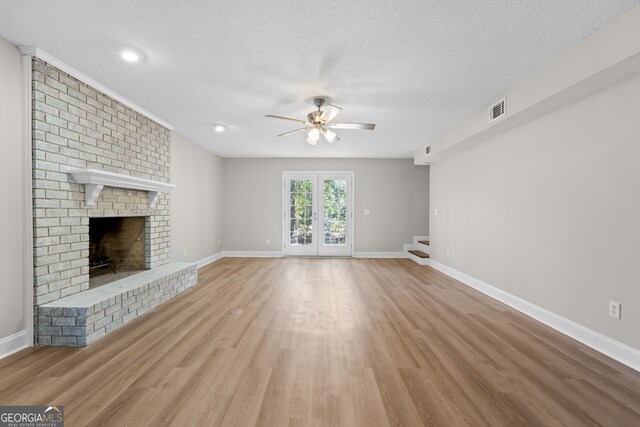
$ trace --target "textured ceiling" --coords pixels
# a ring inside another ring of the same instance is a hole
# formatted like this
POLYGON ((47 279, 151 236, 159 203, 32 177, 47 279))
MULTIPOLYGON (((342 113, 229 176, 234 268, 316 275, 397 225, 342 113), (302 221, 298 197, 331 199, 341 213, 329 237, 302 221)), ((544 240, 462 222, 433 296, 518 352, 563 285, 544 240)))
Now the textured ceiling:
POLYGON ((443 1, 439 0, 389 1, 254 1, 84 0, 70 1, 0 0, 0 36, 17 45, 36 46, 177 127, 175 131, 220 155, 230 157, 411 157, 415 148, 487 102, 634 5, 640 0, 523 0, 443 1), (375 131, 339 131, 341 143, 308 146, 304 133, 277 139, 276 134, 295 129, 296 123, 263 118, 266 113, 304 118, 313 108, 309 99, 317 95, 326 95, 344 109, 337 121, 378 123, 375 131), (124 45, 141 50, 146 56, 144 63, 127 64, 118 57, 118 47, 124 45), (228 126, 228 132, 217 135, 209 124, 222 123, 228 126))

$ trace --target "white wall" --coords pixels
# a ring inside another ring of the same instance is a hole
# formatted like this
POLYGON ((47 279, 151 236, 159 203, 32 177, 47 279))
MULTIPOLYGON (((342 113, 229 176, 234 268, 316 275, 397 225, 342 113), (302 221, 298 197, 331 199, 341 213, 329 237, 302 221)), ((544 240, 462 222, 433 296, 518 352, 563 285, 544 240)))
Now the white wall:
POLYGON ((218 240, 222 241, 223 219, 223 159, 207 150, 191 142, 174 131, 171 140, 171 182, 177 186, 171 194, 172 261, 198 261, 213 255, 221 251, 222 247, 218 245, 218 240))
POLYGON ((431 246, 433 259, 481 280, 630 346, 640 349, 640 261, 640 165, 640 77, 636 77, 535 120, 431 165, 431 246), (610 299, 622 303, 622 320, 616 320, 607 316, 610 299), (446 255, 447 249, 452 251, 449 259, 446 255))
POLYGON ((414 235, 427 235, 429 227, 428 220, 428 199, 429 177, 428 166, 414 166, 412 160, 404 159, 248 159, 224 158, 225 204, 225 223, 224 243, 225 251, 282 251, 282 171, 355 171, 355 252, 401 252, 403 243, 411 243, 414 235), (370 216, 363 215, 363 209, 370 209, 370 216), (266 245, 265 240, 270 239, 270 245, 266 245))
POLYGON ((25 160, 24 107, 22 57, 17 48, 0 38, 0 142, 2 149, 0 160, 0 186, 1 190, 0 221, 0 356, 7 351, 11 351, 11 344, 5 339, 25 329, 25 287, 31 286, 31 279, 24 277, 25 265, 30 259, 25 259, 25 251, 24 230, 30 222, 30 212, 24 212, 25 198, 30 196, 31 182, 25 179, 25 160))

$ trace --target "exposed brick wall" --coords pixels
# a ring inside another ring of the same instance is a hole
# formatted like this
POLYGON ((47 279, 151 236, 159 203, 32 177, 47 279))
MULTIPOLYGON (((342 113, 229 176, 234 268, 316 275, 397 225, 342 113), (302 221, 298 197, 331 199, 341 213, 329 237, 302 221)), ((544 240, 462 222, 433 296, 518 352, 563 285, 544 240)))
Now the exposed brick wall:
POLYGON ((169 183, 170 171, 170 131, 162 126, 39 59, 33 58, 33 185, 34 227, 34 297, 36 320, 38 306, 87 289, 89 285, 89 217, 148 216, 146 259, 146 267, 150 269, 170 262, 170 229, 169 194, 163 194, 152 210, 148 206, 148 192, 105 187, 94 206, 88 208, 84 203, 84 186, 76 184, 67 171, 78 168, 92 168, 169 183))

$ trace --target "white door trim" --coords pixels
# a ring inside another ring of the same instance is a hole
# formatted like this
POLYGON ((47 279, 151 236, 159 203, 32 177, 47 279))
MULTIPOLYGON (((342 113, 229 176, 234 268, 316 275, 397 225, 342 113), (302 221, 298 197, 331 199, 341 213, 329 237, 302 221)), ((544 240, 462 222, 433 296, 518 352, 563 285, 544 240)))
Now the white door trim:
POLYGON ((287 194, 285 183, 285 178, 287 174, 315 174, 319 175, 324 174, 347 174, 351 175, 351 220, 348 225, 348 232, 351 236, 351 242, 350 257, 353 257, 355 252, 355 219, 356 205, 355 190, 356 186, 355 181, 355 171, 349 171, 297 171, 282 171, 281 183, 282 199, 281 225, 282 247, 283 256, 285 256, 285 248, 288 237, 288 227, 285 226, 285 218, 284 216, 288 207, 287 194))

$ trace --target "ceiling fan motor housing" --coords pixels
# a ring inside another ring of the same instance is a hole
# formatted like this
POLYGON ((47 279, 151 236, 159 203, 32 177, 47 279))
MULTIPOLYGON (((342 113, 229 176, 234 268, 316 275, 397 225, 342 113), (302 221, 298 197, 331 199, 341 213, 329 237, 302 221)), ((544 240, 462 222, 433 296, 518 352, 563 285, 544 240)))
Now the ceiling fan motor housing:
POLYGON ((323 122, 320 118, 323 112, 319 111, 315 111, 310 113, 307 115, 308 122, 314 125, 318 125, 323 124, 323 122))

